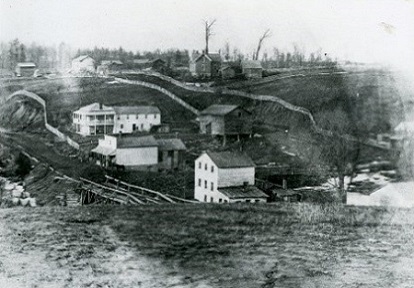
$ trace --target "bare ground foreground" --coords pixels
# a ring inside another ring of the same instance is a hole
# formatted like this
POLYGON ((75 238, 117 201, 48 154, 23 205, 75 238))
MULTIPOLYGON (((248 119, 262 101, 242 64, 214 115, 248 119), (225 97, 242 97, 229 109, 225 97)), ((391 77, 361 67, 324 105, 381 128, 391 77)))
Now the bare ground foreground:
POLYGON ((402 287, 414 287, 414 248, 413 235, 414 211, 401 209, 364 207, 316 206, 303 204, 281 205, 178 205, 62 207, 17 208, 0 210, 0 287, 219 287, 402 287))

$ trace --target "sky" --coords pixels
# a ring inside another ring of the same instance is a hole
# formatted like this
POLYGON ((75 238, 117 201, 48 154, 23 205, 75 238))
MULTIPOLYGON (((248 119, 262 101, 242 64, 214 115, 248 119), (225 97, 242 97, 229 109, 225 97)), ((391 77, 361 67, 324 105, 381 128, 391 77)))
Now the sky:
POLYGON ((228 42, 231 48, 236 47, 244 53, 252 53, 256 47, 259 38, 267 29, 271 29, 271 37, 265 40, 262 51, 267 51, 271 56, 274 46, 280 50, 292 50, 294 42, 307 53, 320 49, 334 58, 365 62, 392 63, 399 65, 414 65, 414 0, 290 0, 121 0, 0 0, 0 41, 9 41, 17 37, 21 42, 54 45, 64 42, 75 48, 90 48, 96 47, 118 48, 122 46, 125 50, 140 51, 174 48, 193 50, 201 50, 205 47, 203 20, 216 20, 209 48, 210 51, 219 51, 228 42))

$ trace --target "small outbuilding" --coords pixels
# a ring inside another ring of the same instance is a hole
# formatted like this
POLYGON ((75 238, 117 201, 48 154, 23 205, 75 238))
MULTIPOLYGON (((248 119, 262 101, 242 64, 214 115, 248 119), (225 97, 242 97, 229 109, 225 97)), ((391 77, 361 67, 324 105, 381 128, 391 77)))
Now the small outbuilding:
POLYGON ((33 77, 36 69, 36 64, 32 62, 20 62, 19 64, 18 62, 15 68, 15 75, 19 77, 33 77))
POLYGON ((248 79, 257 79, 262 78, 262 75, 263 69, 261 64, 260 61, 256 60, 243 60, 241 63, 242 72, 244 76, 248 79))

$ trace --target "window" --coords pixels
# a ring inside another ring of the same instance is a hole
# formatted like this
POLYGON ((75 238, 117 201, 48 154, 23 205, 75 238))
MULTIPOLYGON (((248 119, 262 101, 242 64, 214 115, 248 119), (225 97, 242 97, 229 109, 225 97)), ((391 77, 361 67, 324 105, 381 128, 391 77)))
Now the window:
POLYGON ((120 126, 120 127, 122 130, 124 126, 123 125, 122 123, 120 126))
POLYGON ((200 177, 198 180, 198 186, 201 187, 202 181, 202 180, 200 177))
POLYGON ((214 172, 214 166, 212 164, 211 168, 211 172, 214 172))
POLYGON ((228 203, 228 201, 226 200, 224 200, 224 203, 228 203))
POLYGON ((201 161, 200 163, 199 161, 199 167, 197 168, 201 169, 202 165, 201 161))
POLYGON ((128 116, 127 114, 126 119, 129 120, 129 115, 128 116))
POLYGON ((260 202, 260 200, 255 200, 256 203, 260 202))
POLYGON ((219 199, 219 203, 222 203, 222 199, 220 197, 219 199))
POLYGON ((250 203, 252 201, 248 199, 247 201, 246 199, 246 203, 250 203))
POLYGON ((241 117, 242 115, 242 113, 240 112, 238 112, 238 117, 241 117))
POLYGON ((210 199, 210 202, 214 202, 214 198, 212 196, 210 199))
POLYGON ((139 117, 137 113, 136 118, 137 120, 139 117))
POLYGON ((144 124, 141 124, 141 130, 144 130, 144 124))
POLYGON ((204 195, 204 202, 207 202, 207 195, 204 195))
POLYGON ((117 119, 118 120, 120 120, 120 116, 118 114, 117 119))
POLYGON ((214 191, 214 184, 215 183, 211 182, 211 191, 214 191))
POLYGON ((209 188, 207 186, 207 179, 206 181, 205 179, 204 184, 205 189, 209 188))
POLYGON ((205 167, 206 172, 208 170, 208 166, 206 162, 205 167))
POLYGON ((157 114, 154 114, 154 119, 157 119, 157 114))
POLYGON ((145 118, 146 120, 148 115, 146 114, 145 114, 145 118))

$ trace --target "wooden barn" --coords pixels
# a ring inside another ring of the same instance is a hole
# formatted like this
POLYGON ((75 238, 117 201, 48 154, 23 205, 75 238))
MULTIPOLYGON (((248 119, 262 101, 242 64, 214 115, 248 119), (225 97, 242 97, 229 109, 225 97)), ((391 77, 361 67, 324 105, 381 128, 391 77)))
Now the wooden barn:
POLYGON ((233 135, 238 137, 241 136, 252 135, 252 126, 253 120, 252 113, 236 105, 226 105, 216 104, 210 106, 206 109, 201 112, 199 116, 200 133, 205 134, 222 136, 226 136, 233 135))
POLYGON ((203 53, 193 60, 190 64, 190 71, 193 76, 200 77, 215 77, 219 76, 219 74, 221 66, 221 57, 219 53, 211 53, 207 54, 203 53))
POLYGON ((261 64, 260 61, 256 60, 243 60, 241 63, 242 71, 243 75, 248 79, 257 79, 262 78, 262 75, 263 69, 261 64))

